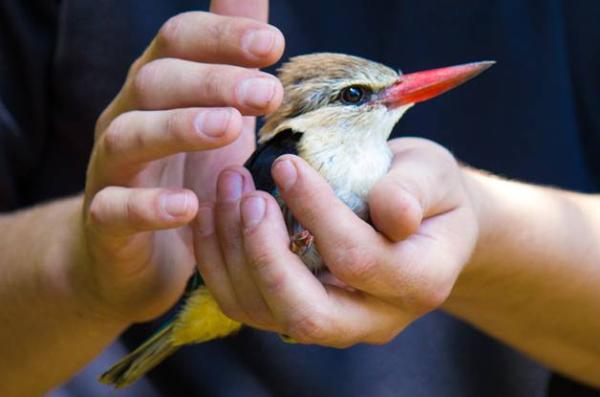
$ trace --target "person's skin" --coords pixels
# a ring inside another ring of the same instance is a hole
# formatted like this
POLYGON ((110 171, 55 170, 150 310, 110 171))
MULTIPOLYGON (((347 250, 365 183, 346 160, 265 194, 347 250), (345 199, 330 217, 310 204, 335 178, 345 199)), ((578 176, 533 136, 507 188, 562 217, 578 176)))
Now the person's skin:
POLYGON ((133 64, 122 89, 97 121, 95 144, 89 165, 84 195, 0 216, 0 322, 0 396, 38 396, 66 380, 101 351, 129 325, 156 317, 176 302, 193 270, 192 235, 188 223, 196 216, 198 201, 215 198, 215 182, 220 170, 227 165, 243 163, 254 148, 255 116, 272 111, 279 105, 283 92, 278 79, 256 69, 276 62, 283 52, 284 38, 279 30, 267 24, 268 0, 214 0, 210 9, 217 14, 197 12, 178 15, 165 24, 141 57, 133 64))
MULTIPOLYGON (((293 214, 313 233, 332 274, 323 286, 288 249, 289 242, 277 204, 267 194, 255 191, 248 173, 237 166, 221 173, 217 194, 211 189, 220 170, 229 164, 240 164, 253 148, 254 120, 240 115, 258 115, 275 109, 281 98, 281 86, 274 80, 272 100, 259 99, 254 107, 241 103, 243 76, 263 76, 260 72, 226 65, 258 68, 277 61, 283 48, 283 38, 278 31, 259 22, 193 13, 171 20, 132 68, 122 91, 98 121, 97 138, 89 169, 85 195, 0 217, 0 269, 0 339, 0 395, 37 396, 71 376, 131 323, 156 317, 176 301, 197 256, 199 267, 224 311, 234 319, 289 335, 300 342, 336 346, 389 341, 416 318, 439 306, 549 365, 580 380, 600 386, 600 353, 594 340, 600 329, 600 267, 595 263, 600 256, 600 205, 598 198, 509 182, 458 166, 452 156, 432 142, 407 138, 390 143, 396 155, 391 172, 371 191, 370 204, 374 228, 358 219, 334 197, 325 182, 301 160, 289 155, 275 164, 273 173, 293 214), (221 137, 209 137, 207 125, 196 131, 193 120, 206 117, 212 105, 231 109, 220 127, 221 137), (272 47, 252 56, 242 33, 260 27, 274 33, 272 47), (182 194, 170 207, 162 200, 172 192, 182 194), (222 150, 203 151, 233 143, 222 150), (187 225, 194 218, 194 235, 187 225)), ((212 10, 220 13, 266 20, 267 0, 213 0, 212 10)))
POLYGON ((370 211, 374 228, 360 219, 333 195, 332 190, 317 172, 296 156, 285 156, 277 160, 271 171, 286 203, 300 223, 310 230, 331 273, 321 284, 290 250, 286 228, 276 201, 266 193, 255 190, 245 169, 238 167, 227 168, 219 177, 217 202, 200 202, 195 245, 200 271, 227 315, 239 321, 289 336, 298 342, 343 347, 359 343, 387 343, 421 315, 440 307, 554 369, 591 385, 600 386, 600 264, 600 198, 503 180, 459 165, 446 150, 430 141, 406 137, 389 142, 396 157, 390 172, 369 192, 370 211))

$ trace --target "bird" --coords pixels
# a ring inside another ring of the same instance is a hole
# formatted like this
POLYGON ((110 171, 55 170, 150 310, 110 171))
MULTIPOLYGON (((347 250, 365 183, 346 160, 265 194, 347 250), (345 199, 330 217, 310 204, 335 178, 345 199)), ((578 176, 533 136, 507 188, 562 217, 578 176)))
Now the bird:
MULTIPOLYGON (((266 117, 263 127, 259 130, 257 148, 245 164, 254 179, 257 189, 271 193, 279 202, 290 235, 290 249, 299 256, 307 267, 315 273, 327 268, 319 254, 312 234, 298 223, 280 198, 271 174, 272 163, 283 154, 295 154, 302 158, 330 184, 336 196, 365 221, 369 221, 367 196, 374 184, 387 173, 392 161, 392 153, 387 142, 394 126, 412 105, 435 97, 475 77, 493 65, 495 61, 481 61, 405 74, 382 64, 356 56, 338 53, 314 53, 293 57, 278 70, 278 77, 285 89, 281 106, 266 117)), ((242 324, 225 316, 210 292, 203 284, 201 276, 197 271, 190 279, 182 299, 182 306, 172 319, 140 346, 115 364, 99 377, 99 381, 117 387, 124 387, 134 382, 182 346, 228 336, 238 331, 242 324)))

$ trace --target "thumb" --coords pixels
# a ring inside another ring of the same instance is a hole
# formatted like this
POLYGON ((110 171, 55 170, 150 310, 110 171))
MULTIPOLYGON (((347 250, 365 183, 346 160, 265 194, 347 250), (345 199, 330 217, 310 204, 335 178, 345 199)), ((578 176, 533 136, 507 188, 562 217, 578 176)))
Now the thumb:
POLYGON ((458 165, 453 156, 444 148, 430 141, 416 138, 402 138, 390 141, 390 146, 395 155, 389 172, 371 189, 368 199, 371 219, 376 228, 392 241, 399 241, 405 239, 417 230, 423 220, 452 210, 460 204, 462 187, 458 165))
POLYGON ((268 21, 269 1, 267 0, 212 0, 209 8, 211 12, 222 15, 237 17, 244 17, 266 22, 268 21))

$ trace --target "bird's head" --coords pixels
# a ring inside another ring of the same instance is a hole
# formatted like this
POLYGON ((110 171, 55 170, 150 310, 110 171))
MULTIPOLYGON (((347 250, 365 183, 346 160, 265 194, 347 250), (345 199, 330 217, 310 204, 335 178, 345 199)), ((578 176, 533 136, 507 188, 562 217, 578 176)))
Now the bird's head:
POLYGON ((312 136, 312 141, 319 141, 323 139, 336 145, 342 142, 352 142, 357 145, 366 140, 387 140, 395 124, 409 107, 414 104, 434 97, 453 88, 474 77, 492 65, 494 62, 481 62, 449 67, 404 75, 384 65, 355 56, 331 53, 317 53, 294 57, 279 70, 279 77, 283 85, 285 93, 282 104, 278 110, 268 116, 260 133, 260 142, 266 142, 281 131, 290 130, 312 136))

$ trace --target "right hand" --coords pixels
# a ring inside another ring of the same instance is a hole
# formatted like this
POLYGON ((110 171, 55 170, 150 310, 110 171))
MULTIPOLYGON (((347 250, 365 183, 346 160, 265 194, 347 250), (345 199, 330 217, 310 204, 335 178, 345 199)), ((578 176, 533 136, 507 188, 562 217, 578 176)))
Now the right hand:
POLYGON ((284 39, 280 31, 267 24, 268 0, 215 0, 210 4, 212 13, 191 12, 175 16, 166 22, 144 53, 132 65, 122 89, 97 121, 94 146, 89 165, 85 190, 83 231, 85 238, 83 258, 70 273, 75 274, 81 298, 89 299, 92 309, 128 323, 147 320, 160 315, 177 301, 194 266, 190 222, 196 216, 199 200, 213 200, 215 181, 220 171, 228 165, 242 164, 254 148, 255 116, 271 112, 279 106, 284 92, 277 78, 254 69, 274 64, 283 53, 284 39))

